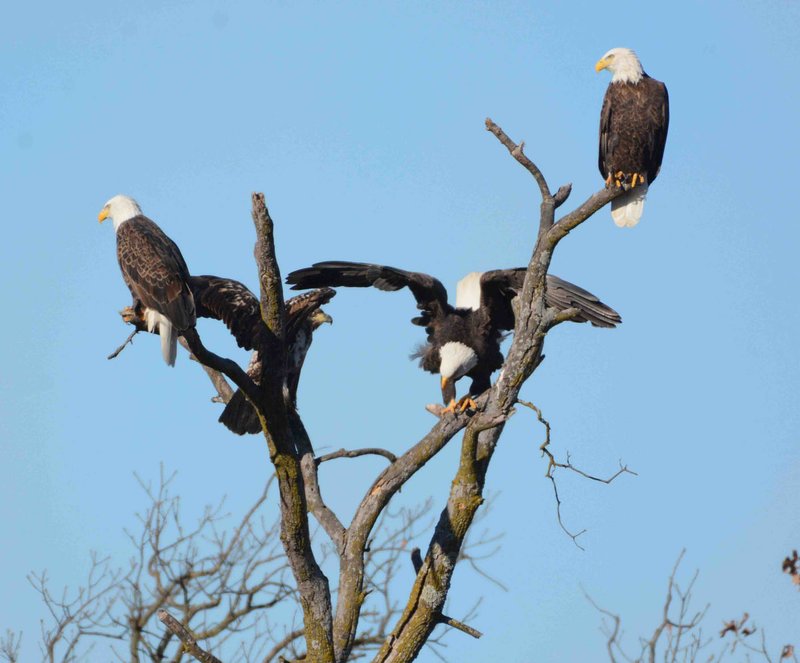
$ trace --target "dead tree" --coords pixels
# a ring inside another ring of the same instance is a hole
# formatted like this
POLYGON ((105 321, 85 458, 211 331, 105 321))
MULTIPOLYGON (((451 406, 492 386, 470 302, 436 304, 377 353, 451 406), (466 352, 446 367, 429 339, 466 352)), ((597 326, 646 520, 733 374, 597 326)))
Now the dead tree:
MULTIPOLYGON (((92 554, 87 580, 78 590, 54 592, 46 573, 31 574, 28 579, 41 596, 49 617, 42 621, 40 644, 43 660, 54 663, 84 660, 91 652, 107 660, 138 662, 184 661, 191 654, 200 661, 255 662, 268 663, 305 657, 304 630, 298 614, 297 590, 279 539, 279 522, 275 521, 274 477, 243 516, 231 524, 223 503, 207 507, 195 523, 189 525, 180 510, 180 499, 169 492, 175 475, 167 476, 162 472, 157 487, 139 481, 148 498, 148 507, 136 516, 140 527, 128 533, 133 553, 128 567, 116 570, 109 559, 92 554)), ((375 535, 365 554, 365 588, 369 595, 363 607, 359 631, 353 643, 353 657, 373 653, 383 643, 404 605, 397 595, 398 579, 413 577, 413 554, 408 542, 422 535, 432 525, 432 502, 417 506, 384 511, 375 529, 375 535)), ((493 552, 493 537, 468 542, 464 554, 476 572, 492 580, 476 561, 493 552)), ((0 638, 0 661, 18 662, 22 636, 9 631, 0 638)), ((478 638, 481 633, 448 616, 443 621, 478 638)), ((434 654, 442 645, 443 632, 426 643, 434 654)), ((333 555, 330 545, 322 547, 324 559, 333 555)))
MULTIPOLYGON (((571 194, 571 184, 552 192, 539 169, 498 125, 487 118, 486 127, 535 180, 541 195, 538 225, 530 232, 535 241, 519 301, 513 342, 495 385, 478 399, 478 411, 442 417, 425 436, 397 457, 378 449, 390 462, 366 491, 350 523, 345 523, 326 505, 317 476, 324 466, 316 456, 302 420, 284 393, 287 359, 282 281, 273 236, 273 224, 262 193, 252 195, 252 215, 256 231, 255 257, 259 275, 261 314, 266 331, 259 352, 270 364, 261 384, 256 384, 240 366, 207 350, 193 329, 185 338, 194 357, 206 368, 216 386, 229 380, 242 390, 258 412, 281 498, 280 539, 293 576, 302 613, 302 636, 305 646, 305 660, 311 663, 341 663, 351 659, 358 636, 367 589, 366 552, 377 523, 393 496, 458 434, 462 433, 460 458, 447 502, 434 529, 401 615, 395 620, 373 661, 390 663, 414 660, 443 618, 443 610, 454 571, 470 527, 484 498, 486 473, 507 420, 513 413, 521 388, 541 362, 544 339, 552 328, 575 317, 579 311, 573 308, 558 312, 545 304, 545 279, 556 246, 573 230, 623 192, 619 188, 602 189, 556 221, 556 212, 571 194), (310 513, 328 537, 338 561, 338 587, 334 593, 311 547, 310 513)), ((344 459, 353 454, 343 453, 330 458, 344 459)), ((230 390, 218 387, 221 397, 230 390)))

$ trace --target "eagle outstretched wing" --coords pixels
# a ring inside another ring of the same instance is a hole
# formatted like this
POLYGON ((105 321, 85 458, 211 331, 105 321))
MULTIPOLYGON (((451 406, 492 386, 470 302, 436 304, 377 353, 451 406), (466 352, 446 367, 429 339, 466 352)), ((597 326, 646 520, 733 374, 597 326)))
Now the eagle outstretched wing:
MULTIPOLYGON (((239 346, 250 351, 258 345, 256 338, 264 329, 260 309, 260 300, 247 286, 236 280, 209 275, 191 276, 188 280, 195 299, 198 317, 217 319, 224 323, 236 340, 239 346)), ((286 318, 286 338, 289 346, 293 345, 298 328, 321 306, 330 301, 336 293, 332 288, 321 288, 291 298, 285 302, 286 318)))
POLYGON ((438 316, 451 309, 448 303, 446 290, 440 281, 427 274, 406 271, 387 266, 373 264, 342 261, 326 261, 314 264, 310 267, 294 271, 288 275, 286 281, 295 289, 327 287, 373 287, 386 291, 395 291, 406 287, 410 289, 424 315, 411 321, 425 327, 430 316, 438 316))
MULTIPOLYGON (((240 347, 251 350, 261 347, 258 336, 266 331, 261 315, 259 298, 246 286, 236 280, 207 275, 189 277, 189 283, 195 299, 198 316, 220 320, 226 325, 240 347)), ((286 339, 288 351, 287 381, 292 399, 296 398, 296 392, 300 371, 310 345, 315 323, 315 314, 320 312, 320 307, 335 296, 335 289, 321 288, 291 298, 285 302, 286 320, 286 339)), ((218 420, 238 435, 261 432, 261 424, 253 406, 241 391, 237 389, 218 420)), ((254 352, 247 373, 258 384, 262 378, 263 371, 268 369, 270 362, 254 352)))
POLYGON ((263 323, 261 319, 259 299, 243 284, 236 280, 207 275, 189 277, 189 283, 193 293, 198 317, 217 319, 224 323, 236 340, 237 344, 244 349, 251 350, 255 347, 255 340, 263 323))
MULTIPOLYGON (((621 322, 621 318, 617 312, 605 304, 593 294, 578 286, 548 273, 546 277, 545 303, 549 306, 561 311, 570 308, 577 308, 580 312, 574 322, 589 322, 596 327, 614 327, 621 322)), ((481 278, 482 303, 490 308, 492 319, 499 329, 513 329, 515 321, 512 300, 521 292, 526 271, 525 267, 502 270, 493 270, 484 273, 481 278)))

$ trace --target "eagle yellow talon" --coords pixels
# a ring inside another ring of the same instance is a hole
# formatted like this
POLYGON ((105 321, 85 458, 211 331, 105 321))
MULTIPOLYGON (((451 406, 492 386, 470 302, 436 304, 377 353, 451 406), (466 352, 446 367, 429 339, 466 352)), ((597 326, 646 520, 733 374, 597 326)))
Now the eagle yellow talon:
POLYGON ((448 413, 462 413, 469 409, 477 410, 477 403, 472 399, 470 395, 466 395, 457 401, 453 398, 448 405, 440 411, 440 417, 448 413))
POLYGON ((634 173, 632 177, 631 184, 631 188, 635 187, 636 185, 638 174, 636 173, 634 173))
POLYGON ((461 398, 458 405, 460 412, 464 412, 468 409, 477 409, 477 403, 471 398, 472 397, 468 395, 461 398))

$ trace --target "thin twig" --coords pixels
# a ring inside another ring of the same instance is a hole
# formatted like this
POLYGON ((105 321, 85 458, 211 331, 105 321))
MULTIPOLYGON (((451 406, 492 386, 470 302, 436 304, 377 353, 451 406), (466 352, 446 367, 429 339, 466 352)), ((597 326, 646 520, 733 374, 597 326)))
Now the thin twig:
POLYGON ((137 329, 134 329, 124 342, 113 352, 106 358, 109 360, 111 360, 117 357, 124 349, 128 344, 132 344, 133 339, 136 334, 141 330, 137 329))
POLYGON ((556 468, 570 470, 588 479, 609 485, 621 474, 626 473, 638 476, 636 472, 631 470, 620 462, 620 469, 608 478, 599 477, 588 473, 572 465, 569 454, 567 454, 567 463, 558 462, 548 448, 551 442, 551 425, 543 416, 540 408, 530 402, 517 398, 518 403, 534 411, 538 420, 545 428, 545 440, 540 446, 540 452, 548 457, 548 467, 545 475, 552 483, 556 502, 557 518, 560 527, 572 540, 579 549, 586 550, 577 542, 577 538, 587 531, 585 528, 574 534, 563 524, 561 513, 561 502, 554 474, 556 468))
POLYGON ((463 632, 477 639, 482 638, 483 633, 459 621, 445 615, 442 615, 438 621, 441 623, 445 624, 463 632))
POLYGON ((611 619, 614 624, 614 628, 608 635, 606 646, 611 663, 616 663, 616 659, 614 655, 614 647, 620 648, 620 644, 617 639, 619 635, 621 621, 619 616, 613 613, 597 604, 584 588, 581 585, 581 590, 586 598, 594 608, 611 619))
POLYGON ((524 154, 524 141, 521 141, 518 145, 513 142, 498 125, 493 122, 490 118, 486 118, 485 123, 486 129, 495 135, 502 144, 506 147, 513 157, 529 171, 536 181, 540 189, 543 200, 553 199, 545 179, 539 168, 524 154))
POLYGON ((185 651, 192 655, 196 659, 202 663, 222 663, 216 657, 200 648, 191 632, 164 609, 159 609, 157 615, 160 621, 173 633, 180 639, 184 646, 185 651))
POLYGON ((366 455, 377 455, 385 457, 391 463, 397 462, 397 456, 387 450, 379 448, 366 448, 351 450, 347 450, 343 448, 335 452, 332 452, 316 458, 315 461, 317 465, 334 459, 343 458, 354 458, 366 455))

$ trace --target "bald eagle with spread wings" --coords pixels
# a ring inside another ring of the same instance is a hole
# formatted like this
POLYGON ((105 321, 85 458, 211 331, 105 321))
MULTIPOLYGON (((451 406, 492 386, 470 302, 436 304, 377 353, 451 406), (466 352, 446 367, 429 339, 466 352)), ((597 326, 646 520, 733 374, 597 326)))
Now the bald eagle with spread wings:
MULTIPOLYGON (((383 265, 338 261, 316 263, 310 267, 292 272, 286 279, 293 289, 328 287, 373 287, 386 291, 395 291, 407 287, 412 293, 422 314, 412 319, 412 323, 425 328, 428 342, 416 354, 423 370, 440 375, 442 396, 447 412, 476 406, 473 399, 490 387, 492 373, 501 367, 504 360, 500 347, 504 331, 513 330, 515 323, 514 300, 522 288, 526 270, 522 268, 471 273, 458 283, 455 307, 449 303, 446 290, 440 281, 426 274, 406 271, 383 265), (456 403, 455 382, 465 376, 473 379, 468 394, 456 403)), ((576 322, 588 322, 599 327, 614 327, 621 322, 620 316, 588 291, 552 275, 546 275, 546 305, 561 311, 570 308, 577 308, 576 322)))
POLYGON ((615 48, 608 51, 595 65, 596 72, 607 68, 613 75, 605 95, 601 112, 598 165, 607 186, 625 187, 626 192, 611 202, 612 219, 618 227, 634 227, 641 218, 648 188, 655 180, 661 168, 669 124, 669 98, 665 84, 646 75, 635 52, 626 48, 615 48))
MULTIPOLYGON (((268 331, 262 319, 259 299, 243 284, 232 279, 204 275, 190 277, 189 282, 197 307, 197 316, 220 320, 226 325, 240 347, 253 351, 247 372, 256 384, 260 384, 265 371, 269 369, 269 359, 262 356, 258 349, 265 346, 263 338, 268 331)), ((320 307, 330 301, 336 293, 332 288, 322 288, 298 295, 285 302, 286 338, 288 354, 287 377, 287 388, 292 404, 296 406, 297 391, 301 371, 313 338, 313 332, 324 323, 332 323, 332 319, 320 307)), ((218 420, 237 435, 260 433, 262 429, 256 410, 241 390, 237 389, 218 420)))

